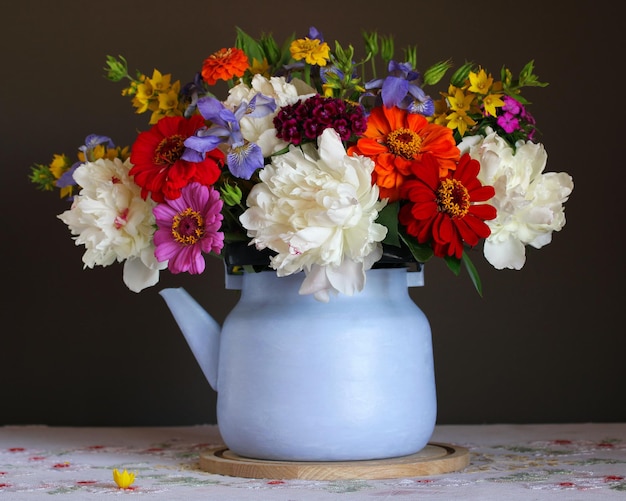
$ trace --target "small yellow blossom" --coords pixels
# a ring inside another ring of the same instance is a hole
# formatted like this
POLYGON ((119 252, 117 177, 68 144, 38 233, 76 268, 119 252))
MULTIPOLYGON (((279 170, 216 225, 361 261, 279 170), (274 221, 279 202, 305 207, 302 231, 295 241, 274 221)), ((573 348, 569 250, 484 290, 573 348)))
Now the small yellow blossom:
POLYGON ((165 92, 159 94, 158 99, 159 109, 163 110, 166 112, 171 111, 175 111, 178 107, 179 102, 178 97, 178 91, 172 90, 165 92))
POLYGON ((135 473, 129 473, 125 468, 122 473, 117 469, 113 469, 113 478, 118 487, 122 489, 126 489, 130 487, 133 483, 135 479, 135 473))
POLYGON ((170 88, 171 74, 164 75, 160 72, 154 68, 152 78, 146 79, 156 92, 165 92, 170 88))
POLYGON ((482 103, 484 107, 486 115, 497 116, 497 108, 504 106, 505 102, 501 99, 504 94, 489 94, 483 98, 482 103))
POLYGON ((458 110, 448 115, 446 118, 448 121, 447 127, 451 129, 457 129, 460 135, 463 136, 467 130, 468 126, 472 126, 476 124, 476 122, 462 110, 458 110))
POLYGON ((448 96, 448 100, 450 108, 455 111, 464 111, 466 112, 470 110, 470 107, 475 97, 473 94, 465 94, 461 88, 455 88, 454 93, 452 93, 448 96))
POLYGON ((469 73, 470 86, 468 90, 477 94, 486 95, 489 91, 493 83, 493 77, 489 75, 481 68, 478 73, 472 72, 469 73))
POLYGON ((294 40, 290 46, 290 52, 292 56, 296 61, 304 59, 306 63, 311 65, 326 66, 327 63, 330 57, 330 48, 328 44, 317 39, 311 39, 307 38, 294 40))
POLYGON ((72 163, 70 159, 65 155, 54 154, 52 162, 49 164, 50 170, 56 179, 58 179, 71 167, 72 163))
POLYGON ((253 58, 252 63, 249 69, 250 73, 254 75, 257 74, 263 75, 263 76, 268 78, 271 76, 269 70, 269 64, 267 58, 263 58, 263 61, 259 61, 255 58, 253 58))

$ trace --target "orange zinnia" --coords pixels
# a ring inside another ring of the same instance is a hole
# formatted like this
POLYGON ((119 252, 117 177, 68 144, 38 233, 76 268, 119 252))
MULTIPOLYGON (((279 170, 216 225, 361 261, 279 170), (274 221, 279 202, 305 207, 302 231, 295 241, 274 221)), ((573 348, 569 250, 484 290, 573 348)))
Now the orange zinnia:
POLYGON ((356 144, 348 149, 349 154, 356 154, 370 157, 376 163, 372 179, 379 187, 381 198, 389 198, 390 203, 398 200, 400 187, 416 165, 421 163, 425 155, 433 155, 440 167, 439 175, 443 177, 447 175, 449 170, 455 170, 460 153, 453 136, 453 131, 447 127, 429 123, 423 115, 406 111, 397 107, 382 107, 373 108, 369 117, 366 131, 356 144))
POLYGON ((210 85, 214 85, 218 80, 222 80, 226 81, 234 77, 241 77, 249 67, 249 60, 243 50, 236 48, 222 48, 204 60, 201 73, 205 82, 210 85))

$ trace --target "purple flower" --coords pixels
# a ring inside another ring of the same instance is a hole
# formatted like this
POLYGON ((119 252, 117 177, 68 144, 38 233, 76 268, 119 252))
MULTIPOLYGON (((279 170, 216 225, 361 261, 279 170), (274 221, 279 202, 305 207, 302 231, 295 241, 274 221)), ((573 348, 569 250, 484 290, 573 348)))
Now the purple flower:
POLYGON ((504 96, 503 100, 504 104, 501 109, 503 113, 497 118, 497 124, 507 133, 513 133, 519 130, 525 130, 528 139, 532 141, 536 132, 535 127, 536 122, 533 116, 528 112, 523 104, 516 99, 510 96, 504 96))
MULTIPOLYGON (((110 137, 94 134, 90 134, 85 139, 85 144, 79 147, 79 149, 83 154, 86 162, 94 161, 93 150, 98 146, 102 144, 109 148, 116 148, 110 137)), ((80 166, 82 162, 79 161, 74 163, 69 169, 65 171, 61 177, 56 182, 56 186, 60 188, 71 186, 76 186, 77 184, 73 178, 73 174, 76 168, 80 166)))
POLYGON ((519 121, 513 113, 507 112, 497 117, 497 124, 507 133, 512 133, 520 128, 519 121))
POLYGON ((186 272, 193 274, 201 274, 205 268, 205 261, 202 254, 211 252, 220 253, 224 243, 224 233, 219 231, 223 217, 221 213, 223 203, 217 190, 194 182, 182 189, 180 197, 174 200, 167 199, 152 209, 158 228, 154 234, 155 254, 158 261, 162 262, 168 260, 168 269, 175 274, 186 272))
POLYGON ((412 113, 419 113, 425 116, 431 116, 434 112, 434 104, 431 97, 427 96, 419 84, 421 83, 421 76, 419 72, 413 70, 409 63, 399 63, 392 60, 388 66, 388 76, 383 79, 375 79, 365 84, 365 88, 368 92, 363 96, 376 96, 375 106, 379 106, 381 99, 383 105, 388 108, 396 106, 402 109, 405 109, 412 113))
POLYGON ((236 177, 248 180, 256 170, 263 167, 264 161, 261 149, 257 144, 246 141, 242 134, 239 121, 244 115, 252 117, 261 117, 273 112, 276 107, 275 100, 261 94, 256 94, 249 103, 244 100, 234 112, 225 107, 223 103, 214 97, 207 96, 198 100, 197 107, 204 118, 212 123, 211 127, 201 129, 195 135, 184 140, 186 149, 182 156, 184 160, 197 162, 204 157, 205 153, 212 150, 222 143, 227 143, 229 147, 227 154, 227 162, 230 172, 236 177))
POLYGON ((514 115, 520 115, 524 107, 515 99, 509 96, 504 96, 503 100, 505 104, 501 107, 503 111, 508 112, 514 115))

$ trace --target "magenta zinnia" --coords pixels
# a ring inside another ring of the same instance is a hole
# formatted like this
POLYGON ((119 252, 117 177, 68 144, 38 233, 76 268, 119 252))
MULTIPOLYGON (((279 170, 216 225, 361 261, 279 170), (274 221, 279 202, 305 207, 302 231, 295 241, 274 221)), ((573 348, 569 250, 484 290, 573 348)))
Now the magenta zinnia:
POLYGON ((223 218, 221 211, 223 204, 219 192, 212 188, 197 183, 193 183, 182 189, 181 196, 174 200, 166 199, 164 203, 158 205, 153 210, 158 228, 154 235, 155 255, 160 262, 168 260, 168 269, 175 274, 183 272, 188 272, 192 274, 201 274, 205 268, 205 261, 202 253, 214 252, 219 254, 223 246, 224 240, 224 234, 219 231, 223 218))
POLYGON ((422 162, 415 167, 413 171, 415 178, 405 181, 401 187, 401 198, 409 200, 399 211, 399 222, 406 227, 406 232, 417 239, 419 244, 430 243, 436 256, 440 257, 451 256, 461 259, 464 244, 473 247, 483 238, 490 236, 490 229, 484 221, 494 219, 497 211, 493 206, 483 203, 494 197, 495 191, 492 186, 483 186, 477 178, 480 167, 480 163, 466 154, 461 157, 455 171, 449 171, 449 176, 439 177, 439 165, 433 156, 427 155, 422 162))

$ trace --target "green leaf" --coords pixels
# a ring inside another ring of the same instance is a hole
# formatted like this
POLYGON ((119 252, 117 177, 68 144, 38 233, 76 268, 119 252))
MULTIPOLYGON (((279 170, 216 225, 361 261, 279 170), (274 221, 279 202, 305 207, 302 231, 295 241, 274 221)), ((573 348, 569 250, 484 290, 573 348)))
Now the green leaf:
POLYGON ((248 57, 251 64, 253 59, 255 59, 260 62, 264 61, 265 55, 260 45, 256 40, 246 33, 240 28, 236 27, 237 34, 235 42, 235 46, 240 49, 244 51, 248 57))
POLYGON ((270 66, 278 65, 281 61, 282 55, 281 51, 276 42, 273 36, 271 35, 263 35, 259 43, 260 47, 268 62, 270 66))
POLYGON ((482 297, 482 286, 480 278, 477 270, 471 261, 469 257, 466 252, 463 252, 462 259, 464 265, 467 270, 470 277, 473 283, 475 288, 480 296, 482 297))
POLYGON ((383 242, 387 244, 399 247, 401 246, 398 230, 398 217, 399 205, 397 201, 396 203, 388 204, 380 211, 376 222, 385 226, 389 229, 383 242))
POLYGON ((404 233, 399 233, 401 239, 404 243, 409 249, 416 260, 421 263, 425 263, 432 258, 433 254, 432 248, 427 244, 420 244, 413 238, 403 234, 404 233))
POLYGON ((454 274, 458 276, 460 272, 460 261, 457 257, 449 256, 445 255, 444 260, 448 267, 454 274))
POLYGON ((291 44, 295 38, 295 33, 293 33, 288 37, 286 38, 281 48, 281 58, 276 67, 279 67, 288 64, 292 59, 290 48, 291 44))
POLYGON ((526 87, 545 87, 550 84, 543 82, 539 81, 538 77, 534 73, 534 62, 535 61, 531 60, 524 66, 520 72, 518 79, 517 85, 519 88, 526 87))

